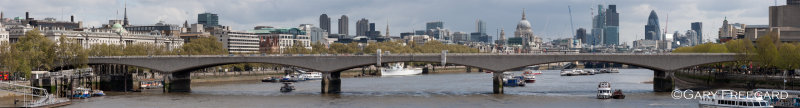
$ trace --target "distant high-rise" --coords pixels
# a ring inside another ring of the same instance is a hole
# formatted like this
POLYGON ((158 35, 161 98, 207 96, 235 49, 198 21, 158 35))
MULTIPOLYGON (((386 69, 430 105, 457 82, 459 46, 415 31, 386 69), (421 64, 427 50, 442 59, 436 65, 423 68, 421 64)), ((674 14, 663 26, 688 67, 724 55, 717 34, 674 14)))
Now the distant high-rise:
POLYGON ((616 5, 608 5, 608 9, 606 9, 606 11, 604 15, 605 17, 605 24, 603 38, 603 44, 608 45, 618 45, 619 43, 619 14, 616 9, 616 5))
POLYGON ((348 20, 349 20, 347 16, 346 15, 342 15, 340 19, 338 21, 338 30, 339 28, 338 33, 341 34, 345 34, 343 35, 347 36, 350 34, 348 33, 349 29, 348 20))
POLYGON ((693 39, 695 44, 693 45, 702 44, 703 37, 702 32, 702 22, 694 22, 692 23, 691 24, 691 31, 692 29, 695 34, 696 32, 695 38, 697 39, 693 39))
POLYGON ((444 29, 443 24, 444 23, 440 21, 436 21, 434 22, 430 22, 426 23, 426 30, 434 29, 439 28, 440 28, 444 29))
POLYGON ((648 18, 647 26, 646 24, 645 27, 645 40, 662 40, 662 34, 661 34, 659 22, 658 17, 655 11, 653 10, 652 10, 648 18))
POLYGON ((586 29, 582 28, 579 28, 578 30, 577 28, 576 35, 574 38, 576 39, 580 39, 582 44, 583 42, 584 44, 587 43, 587 33, 586 29))
POLYGON ((486 33, 486 23, 483 21, 479 19, 478 21, 477 19, 476 26, 476 32, 482 33, 486 33))
POLYGON ((356 36, 366 36, 366 32, 369 31, 370 27, 369 22, 367 19, 363 18, 362 19, 357 21, 356 24, 356 36))
POLYGON ((329 33, 331 32, 330 29, 331 31, 330 26, 331 28, 330 21, 331 21, 330 16, 329 18, 326 14, 322 14, 320 17, 320 21, 319 24, 321 29, 326 30, 324 31, 329 33))
POLYGON ((209 13, 201 13, 203 14, 198 14, 198 24, 202 24, 206 27, 219 26, 218 20, 218 16, 217 14, 209 13))
POLYGON ((606 24, 606 20, 604 9, 602 5, 598 5, 597 12, 598 13, 593 19, 593 27, 591 30, 592 35, 591 36, 587 41, 589 44, 590 45, 599 45, 603 43, 605 31, 606 24))

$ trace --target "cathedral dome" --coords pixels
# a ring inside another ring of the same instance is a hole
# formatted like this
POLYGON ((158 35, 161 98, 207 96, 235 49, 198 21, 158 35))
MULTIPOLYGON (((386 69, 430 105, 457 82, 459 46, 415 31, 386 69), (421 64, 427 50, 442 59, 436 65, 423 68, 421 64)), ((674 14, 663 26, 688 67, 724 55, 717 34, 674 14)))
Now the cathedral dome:
POLYGON ((517 25, 517 29, 521 29, 526 30, 531 28, 531 25, 529 21, 525 20, 521 20, 517 25))

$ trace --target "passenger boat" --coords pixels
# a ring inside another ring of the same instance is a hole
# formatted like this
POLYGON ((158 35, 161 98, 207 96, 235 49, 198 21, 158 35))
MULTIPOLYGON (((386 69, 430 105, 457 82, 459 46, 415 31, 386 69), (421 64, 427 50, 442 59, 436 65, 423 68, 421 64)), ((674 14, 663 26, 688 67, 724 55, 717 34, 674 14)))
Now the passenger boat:
POLYGON ((536 71, 538 72, 534 72, 531 70, 525 70, 523 74, 521 75, 524 77, 524 81, 527 83, 534 83, 536 81, 535 78, 536 76, 534 75, 539 75, 543 73, 536 71))
POLYGON ((586 71, 579 69, 574 69, 572 73, 574 74, 572 75, 586 75, 587 74, 586 71))
POLYGON ((285 85, 281 87, 280 92, 290 92, 294 90, 295 90, 295 88, 292 83, 288 82, 284 82, 286 83, 282 83, 285 85))
POLYGON ((302 73, 300 76, 306 80, 321 80, 322 78, 322 73, 318 72, 305 72, 307 73, 302 73))
POLYGON ((282 78, 281 78, 279 82, 292 82, 305 81, 305 78, 300 77, 302 76, 287 75, 285 76, 282 78))
POLYGON ((403 67, 403 63, 392 63, 394 64, 390 64, 389 67, 387 67, 381 68, 380 73, 381 71, 381 76, 386 76, 403 75, 414 75, 423 73, 421 68, 405 68, 403 67))
POLYGON ((612 97, 614 99, 624 99, 625 97, 625 96, 622 91, 623 90, 617 89, 613 92, 612 97))
POLYGON ((574 70, 572 69, 562 69, 560 74, 562 75, 560 76, 570 76, 574 75, 574 70))
POLYGON ((728 107, 738 107, 759 108, 772 108, 773 106, 766 100, 765 100, 759 96, 739 96, 733 95, 734 90, 717 90, 715 95, 707 95, 700 98, 699 103, 701 106, 705 106, 728 107))
POLYGON ((606 82, 603 82, 599 83, 598 87, 597 98, 600 99, 607 99, 612 98, 612 94, 611 90, 612 91, 610 83, 606 82))

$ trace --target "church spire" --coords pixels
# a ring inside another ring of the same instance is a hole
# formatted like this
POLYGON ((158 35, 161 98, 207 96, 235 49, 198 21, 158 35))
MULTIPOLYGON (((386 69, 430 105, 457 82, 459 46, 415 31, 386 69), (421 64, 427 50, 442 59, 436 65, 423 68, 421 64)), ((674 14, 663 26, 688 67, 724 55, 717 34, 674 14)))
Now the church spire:
POLYGON ((127 1, 123 1, 125 2, 124 5, 125 5, 124 8, 124 19, 123 26, 128 26, 129 24, 128 18, 127 15, 127 1))
POLYGON ((386 28, 385 37, 390 37, 389 34, 390 36, 389 29, 389 21, 387 17, 387 21, 386 25, 387 23, 386 28))
POLYGON ((526 20, 525 9, 526 8, 523 8, 522 13, 522 20, 526 20))

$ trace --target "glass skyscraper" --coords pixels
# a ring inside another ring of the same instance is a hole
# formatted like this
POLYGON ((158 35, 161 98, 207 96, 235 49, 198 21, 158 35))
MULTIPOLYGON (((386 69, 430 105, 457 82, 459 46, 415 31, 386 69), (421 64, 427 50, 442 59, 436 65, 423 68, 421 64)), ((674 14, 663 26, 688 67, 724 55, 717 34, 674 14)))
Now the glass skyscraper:
POLYGON ((207 27, 215 26, 219 26, 218 19, 219 19, 217 14, 209 13, 201 13, 203 14, 198 14, 198 24, 201 24, 207 27))

